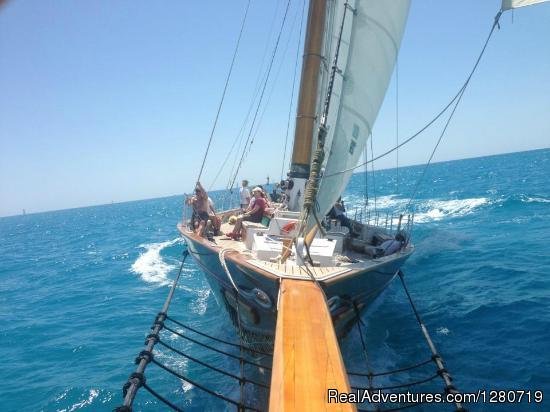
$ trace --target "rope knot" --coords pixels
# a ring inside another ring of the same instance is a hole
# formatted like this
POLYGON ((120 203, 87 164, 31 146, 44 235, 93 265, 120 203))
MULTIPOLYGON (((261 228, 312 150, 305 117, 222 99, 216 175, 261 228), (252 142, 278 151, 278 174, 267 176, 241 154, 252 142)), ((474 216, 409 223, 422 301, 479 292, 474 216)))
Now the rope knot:
POLYGON ((147 350, 142 350, 136 358, 135 360, 135 364, 138 364, 142 361, 140 360, 145 360, 147 364, 148 363, 149 363, 154 359, 154 355, 151 351, 147 350))
POLYGON ((147 336, 144 344, 147 345, 151 339, 152 340, 153 340, 155 344, 160 340, 158 333, 150 333, 152 334, 148 334, 147 336))

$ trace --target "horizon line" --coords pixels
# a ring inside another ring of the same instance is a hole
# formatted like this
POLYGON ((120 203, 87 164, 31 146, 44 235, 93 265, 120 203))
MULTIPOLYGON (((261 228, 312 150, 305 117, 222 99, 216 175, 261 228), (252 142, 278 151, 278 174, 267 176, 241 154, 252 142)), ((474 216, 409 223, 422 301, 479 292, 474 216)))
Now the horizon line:
MULTIPOLYGON (((50 213, 95 207, 114 205, 143 201, 161 199, 185 195, 185 191, 181 193, 136 199, 124 200, 115 202, 113 201, 105 203, 93 204, 56 209, 52 209, 33 212, 29 212, 26 208, 21 208, 26 212, 16 214, 0 215, 0 219, 7 218, 40 214, 45 213, 50 213)), ((446 160, 442 160, 430 163, 430 165, 442 163, 490 157, 501 156, 518 153, 523 153, 542 150, 549 150, 550 147, 542 147, 533 149, 510 152, 497 153, 486 155, 468 157, 446 160)), ((425 166, 427 162, 424 163, 406 164, 398 168, 425 166)), ((387 167, 385 168, 375 169, 375 171, 384 171, 397 169, 397 167, 387 167)), ((228 190, 225 188, 223 189, 216 189, 210 190, 210 192, 228 190)), ((352 173, 353 174, 365 173, 365 170, 352 173)))

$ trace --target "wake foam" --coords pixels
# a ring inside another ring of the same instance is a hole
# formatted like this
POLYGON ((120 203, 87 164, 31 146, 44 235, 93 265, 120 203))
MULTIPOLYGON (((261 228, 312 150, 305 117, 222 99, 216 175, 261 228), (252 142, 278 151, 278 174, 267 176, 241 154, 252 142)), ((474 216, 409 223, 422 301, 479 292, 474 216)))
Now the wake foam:
POLYGON ((424 223, 432 221, 438 221, 450 217, 461 217, 472 213, 477 209, 482 206, 489 204, 489 198, 481 198, 460 199, 450 200, 429 200, 420 204, 418 207, 419 212, 416 213, 414 219, 415 223, 424 223))
POLYGON ((170 241, 140 245, 139 247, 145 249, 131 266, 131 271, 141 277, 141 279, 148 283, 154 283, 163 286, 171 284, 170 280, 167 277, 168 273, 178 267, 177 265, 168 263, 164 261, 161 255, 161 251, 166 248, 182 242, 181 238, 177 238, 170 241))
MULTIPOLYGON (((447 218, 464 216, 473 213, 480 207, 490 204, 491 200, 485 197, 479 198, 457 199, 446 200, 438 199, 421 199, 413 201, 413 205, 416 209, 414 220, 415 223, 424 223, 441 220, 447 218)), ((398 213, 406 208, 409 202, 409 198, 400 198, 395 195, 378 196, 376 203, 382 222, 386 219, 386 212, 389 212, 393 217, 393 226, 397 225, 399 218, 398 213)), ((348 217, 353 217, 355 207, 361 208, 364 203, 364 199, 356 196, 349 196, 346 200, 347 213, 348 217)), ((374 219, 374 200, 372 197, 369 201, 370 216, 374 219)), ((539 197, 531 201, 542 201, 539 197)))

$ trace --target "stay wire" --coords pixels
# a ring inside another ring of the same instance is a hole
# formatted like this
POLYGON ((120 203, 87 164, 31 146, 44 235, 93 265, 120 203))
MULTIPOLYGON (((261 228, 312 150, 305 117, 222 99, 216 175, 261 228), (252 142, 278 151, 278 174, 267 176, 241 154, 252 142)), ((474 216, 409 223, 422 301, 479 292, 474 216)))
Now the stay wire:
POLYGON ((271 58, 268 69, 265 81, 263 85, 258 104, 255 111, 245 145, 234 175, 232 179, 230 187, 232 187, 235 182, 243 162, 244 157, 247 152, 247 146, 252 146, 254 139, 252 136, 253 130, 254 132, 254 127, 265 92, 278 48, 287 17, 291 1, 292 0, 288 0, 282 22, 271 58))
POLYGON ((213 138, 225 97, 236 58, 246 21, 251 1, 252 0, 248 0, 243 19, 241 25, 237 41, 228 73, 226 79, 224 87, 215 118, 211 131, 209 139, 200 170, 197 180, 199 182, 203 172, 206 161, 213 138))
POLYGON ((375 177, 374 162, 376 159, 374 158, 373 141, 373 135, 371 132, 370 141, 371 151, 371 155, 372 161, 371 159, 372 180, 372 192, 374 199, 374 209, 375 215, 377 212, 377 199, 376 192, 375 177))
POLYGON ((496 26, 498 26, 498 22, 502 12, 500 12, 496 15, 494 23, 486 40, 481 52, 478 57, 474 66, 467 79, 457 93, 441 111, 421 129, 398 145, 379 155, 363 163, 357 165, 353 167, 329 174, 323 177, 331 177, 351 171, 363 166, 368 163, 371 163, 388 155, 402 147, 420 135, 441 117, 453 104, 457 99, 461 98, 462 95, 474 73, 483 55, 496 26))
POLYGON ((151 328, 152 332, 146 339, 146 349, 142 351, 137 359, 138 366, 132 374, 123 388, 123 404, 121 408, 131 408, 138 390, 145 382, 145 378, 144 373, 147 366, 152 360, 152 352, 156 343, 159 341, 159 333, 164 327, 164 321, 174 295, 178 283, 181 276, 186 259, 189 255, 189 251, 186 247, 183 252, 183 256, 178 274, 174 281, 162 308, 161 312, 159 312, 151 328))
POLYGON ((295 65, 292 83, 292 88, 289 109, 287 124, 283 154, 283 159, 281 169, 280 180, 283 180, 283 176, 286 160, 287 149, 288 143, 288 139, 290 128, 292 110, 294 99, 294 95, 296 83, 297 73, 299 64, 298 63, 299 57, 300 45, 303 33, 303 24, 305 9, 305 0, 304 0, 302 4, 302 14, 300 23, 300 27, 298 39, 298 45, 296 51, 295 65))
POLYGON ((442 140, 449 125, 460 102, 469 83, 474 73, 478 66, 495 29, 498 25, 499 18, 502 12, 499 12, 496 16, 493 24, 488 36, 480 53, 466 81, 459 94, 455 104, 449 116, 433 150, 423 170, 422 174, 416 183, 413 191, 405 210, 408 210, 412 203, 415 197, 420 184, 424 178, 437 149, 442 140))

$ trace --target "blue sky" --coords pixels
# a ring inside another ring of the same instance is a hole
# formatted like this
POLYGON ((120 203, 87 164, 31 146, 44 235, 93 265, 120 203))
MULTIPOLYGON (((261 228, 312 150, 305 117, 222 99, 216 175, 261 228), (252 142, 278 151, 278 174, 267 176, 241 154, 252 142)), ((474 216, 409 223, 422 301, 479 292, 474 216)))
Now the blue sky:
MULTIPOLYGON (((190 191, 200 166, 247 0, 201 2, 183 1, 150 2, 140 1, 10 1, 0 8, 0 216, 20 213, 22 209, 33 212, 171 195, 190 191)), ((496 32, 433 161, 550 147, 550 3, 507 12, 501 19, 501 30, 496 32)), ((403 140, 432 118, 458 90, 475 61, 501 3, 497 0, 463 1, 413 0, 399 59, 399 135, 403 140)), ((259 70, 273 47, 276 28, 280 25, 286 1, 252 0, 249 16, 203 180, 209 188, 241 126, 254 92, 259 70)), ((240 175, 256 181, 280 177, 303 0, 292 0, 286 27, 275 62, 266 97, 270 97, 254 144, 240 175)), ((396 88, 393 80, 374 130, 374 150, 379 153, 396 143, 396 88)), ((424 163, 428 158, 442 124, 399 152, 400 165, 424 163)), ((395 167, 395 155, 377 162, 377 168, 395 167)), ((224 188, 230 171, 224 169, 213 188, 224 188)))

